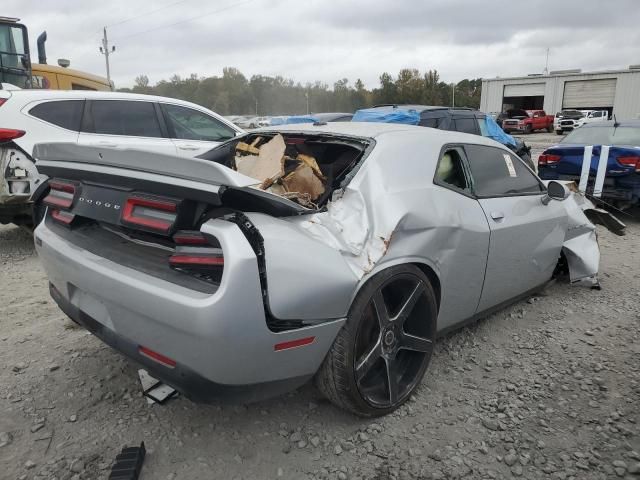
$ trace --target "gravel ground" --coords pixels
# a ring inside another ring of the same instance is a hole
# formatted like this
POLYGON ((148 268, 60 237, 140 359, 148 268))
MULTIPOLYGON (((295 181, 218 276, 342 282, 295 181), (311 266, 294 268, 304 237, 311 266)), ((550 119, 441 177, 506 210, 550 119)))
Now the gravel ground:
MULTIPOLYGON (((106 479, 113 459, 125 445, 135 445, 144 440, 149 452, 140 479, 403 479, 484 478, 573 479, 640 478, 640 306, 640 274, 635 269, 640 261, 640 221, 630 221, 627 235, 619 238, 600 228, 602 291, 557 282, 541 294, 439 340, 432 363, 417 394, 396 413, 374 421, 356 418, 329 405, 311 385, 271 401, 245 406, 196 405, 179 396, 163 406, 147 404, 140 392, 136 366, 69 321, 48 297, 46 277, 34 252, 29 235, 14 227, 0 228, 0 479, 106 479)), ((556 135, 536 134, 524 137, 536 152, 557 139, 556 135)))

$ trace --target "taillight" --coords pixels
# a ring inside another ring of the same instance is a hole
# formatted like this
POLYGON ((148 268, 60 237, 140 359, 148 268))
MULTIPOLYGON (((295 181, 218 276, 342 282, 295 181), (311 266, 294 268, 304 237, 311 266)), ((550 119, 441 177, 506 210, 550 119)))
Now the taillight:
POLYGON ((538 161, 538 165, 548 165, 557 163, 563 158, 559 155, 549 154, 544 153, 542 154, 541 154, 538 161))
POLYGON ((200 267, 205 267, 216 266, 220 267, 224 266, 224 257, 220 254, 203 254, 198 252, 193 254, 175 254, 170 257, 169 262, 172 267, 177 268, 182 268, 197 269, 200 267))
POLYGON ((21 137, 24 136, 26 132, 22 130, 2 128, 0 128, 0 143, 8 142, 21 137))
POLYGON ((135 196, 131 196, 127 200, 122 212, 121 219, 123 223, 145 228, 160 233, 168 233, 175 223, 177 216, 177 203, 172 200, 162 198, 135 196))
POLYGON ((3 98, 0 98, 0 106, 1 106, 5 103, 7 99, 3 98))
POLYGON ((49 183, 50 190, 47 196, 43 199, 43 203, 48 206, 56 208, 68 209, 72 206, 76 191, 76 186, 72 183, 56 180, 51 180, 49 183))
POLYGON ((224 265, 224 256, 219 244, 215 238, 206 236, 198 231, 179 231, 172 237, 176 245, 174 254, 169 257, 169 264, 171 268, 194 275, 209 281, 220 281, 224 265))
POLYGON ((618 163, 621 165, 629 167, 634 167, 636 172, 640 172, 640 156, 621 156, 617 158, 618 163))
POLYGON ((71 224, 75 217, 75 215, 70 212, 62 210, 52 209, 51 214, 52 218, 58 222, 68 226, 71 224))

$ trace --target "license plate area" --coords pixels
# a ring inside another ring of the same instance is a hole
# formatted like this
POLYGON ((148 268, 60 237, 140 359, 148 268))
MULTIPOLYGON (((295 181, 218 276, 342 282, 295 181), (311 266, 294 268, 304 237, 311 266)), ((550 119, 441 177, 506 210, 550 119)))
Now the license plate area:
POLYGON ((76 215, 113 224, 118 224, 120 220, 122 210, 127 198, 128 192, 115 190, 96 186, 83 184, 78 197, 72 211, 76 215))
POLYGON ((114 326, 107 308, 101 301, 94 296, 78 288, 74 284, 68 283, 69 299, 70 303, 84 313, 92 318, 96 321, 113 331, 114 330, 114 326))

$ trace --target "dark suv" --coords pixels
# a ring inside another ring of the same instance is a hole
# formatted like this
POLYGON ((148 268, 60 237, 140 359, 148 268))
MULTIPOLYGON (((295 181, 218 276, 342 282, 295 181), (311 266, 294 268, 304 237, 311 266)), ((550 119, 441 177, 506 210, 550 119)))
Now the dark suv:
MULTIPOLYGON (((380 111, 381 114, 397 111, 415 111, 419 116, 418 125, 428 127, 492 137, 491 133, 487 131, 486 121, 487 114, 471 108, 417 105, 385 104, 376 106, 365 110, 369 112, 380 111)), ((521 139, 511 137, 515 140, 515 145, 498 140, 517 154, 535 171, 534 165, 531 159, 530 148, 521 139)), ((495 122, 489 115, 490 121, 495 122)))

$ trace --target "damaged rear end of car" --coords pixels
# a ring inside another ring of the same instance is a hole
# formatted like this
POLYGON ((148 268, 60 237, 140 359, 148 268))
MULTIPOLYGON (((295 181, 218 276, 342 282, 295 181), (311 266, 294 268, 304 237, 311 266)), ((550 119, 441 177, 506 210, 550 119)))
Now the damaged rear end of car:
POLYGON ((235 139, 210 152, 212 159, 185 159, 131 150, 104 149, 66 144, 39 144, 34 151, 39 171, 51 178, 35 199, 47 211, 35 232, 36 247, 49 277, 51 295, 65 313, 108 344, 146 367, 157 377, 195 400, 253 401, 286 392, 306 382, 315 373, 343 323, 357 278, 336 250, 298 231, 288 220, 323 210, 333 192, 347 185, 373 146, 373 140, 324 134, 262 133, 235 139), (251 155, 272 157, 252 166, 251 155))

